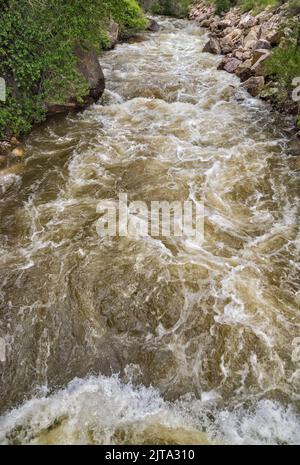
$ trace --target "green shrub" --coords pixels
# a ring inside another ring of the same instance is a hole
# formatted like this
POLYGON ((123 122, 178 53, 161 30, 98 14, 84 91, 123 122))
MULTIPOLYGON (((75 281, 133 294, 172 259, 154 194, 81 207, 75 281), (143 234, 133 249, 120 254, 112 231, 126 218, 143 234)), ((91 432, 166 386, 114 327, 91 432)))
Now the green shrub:
POLYGON ((145 10, 150 12, 153 14, 159 14, 164 15, 181 17, 185 16, 188 12, 188 10, 191 5, 193 0, 140 0, 140 4, 145 10))
POLYGON ((218 16, 219 15, 228 11, 229 11, 232 6, 232 2, 229 0, 214 0, 215 5, 216 9, 215 12, 218 16))
MULTIPOLYGON (((299 45, 300 33, 300 25, 292 20, 291 25, 293 32, 292 36, 282 41, 279 47, 276 48, 269 59, 266 64, 266 68, 269 74, 273 75, 277 83, 278 90, 277 94, 277 98, 279 102, 283 103, 287 101, 291 101, 291 96, 294 89, 293 84, 293 79, 300 76, 300 49, 299 45)), ((298 115, 297 124, 300 128, 300 115, 298 115)))
POLYGON ((257 14, 267 7, 269 6, 274 7, 278 6, 283 1, 281 0, 239 0, 239 5, 244 12, 252 10, 254 14, 257 14))
POLYGON ((16 135, 27 132, 33 123, 42 121, 45 116, 45 102, 65 103, 71 95, 81 101, 87 92, 87 84, 76 68, 77 60, 74 54, 74 49, 78 45, 88 50, 94 49, 98 52, 108 44, 107 26, 111 18, 118 22, 122 33, 135 31, 146 27, 146 20, 135 0, 2 0, 0 7, 0 76, 6 80, 8 91, 6 103, 0 102, 0 139, 8 131, 16 135))

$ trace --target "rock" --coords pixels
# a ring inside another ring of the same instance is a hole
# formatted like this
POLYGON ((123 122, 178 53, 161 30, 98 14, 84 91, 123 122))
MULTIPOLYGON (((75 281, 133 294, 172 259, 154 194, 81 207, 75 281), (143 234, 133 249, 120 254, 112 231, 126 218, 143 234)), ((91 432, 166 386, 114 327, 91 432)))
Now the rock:
POLYGON ((25 151, 23 147, 20 146, 12 150, 11 154, 17 157, 21 157, 20 158, 25 156, 25 151))
POLYGON ((78 69, 83 75, 86 79, 89 85, 89 89, 90 89, 88 97, 90 97, 93 101, 97 101, 102 95, 105 89, 105 79, 96 52, 90 51, 85 51, 80 48, 76 48, 76 55, 79 61, 78 64, 78 69))
POLYGON ((276 46, 280 44, 281 40, 284 36, 285 35, 283 30, 278 30, 276 31, 271 31, 268 33, 267 33, 265 37, 268 42, 273 46, 276 46))
POLYGON ((115 21, 111 20, 108 29, 108 34, 110 41, 110 48, 114 48, 118 41, 119 35, 119 26, 115 21))
POLYGON ((242 81, 244 81, 248 79, 253 75, 252 66, 252 61, 250 58, 239 65, 235 72, 236 75, 239 76, 242 81))
POLYGON ((239 23, 240 22, 240 18, 238 10, 234 9, 236 10, 231 10, 228 12, 226 14, 224 18, 227 22, 229 22, 232 27, 236 27, 239 23))
POLYGON ((300 158, 300 139, 298 138, 290 141, 288 148, 290 154, 294 156, 299 156, 300 158))
POLYGON ((149 22, 147 29, 148 31, 153 32, 158 32, 160 30, 160 26, 159 25, 154 19, 148 18, 149 22))
POLYGON ((250 95, 254 97, 258 96, 263 87, 265 83, 264 77, 262 76, 258 76, 260 77, 251 77, 241 85, 248 91, 250 95))
POLYGON ((262 39, 259 39, 256 44, 254 48, 254 50, 263 50, 261 49, 270 50, 272 48, 270 42, 266 40, 262 39))
POLYGON ((254 26, 243 40, 243 48, 245 49, 249 49, 253 50, 257 42, 260 37, 261 30, 260 26, 254 26))
POLYGON ((200 22, 200 26, 203 27, 209 28, 213 22, 214 20, 214 18, 208 18, 210 19, 206 19, 200 22))
POLYGON ((16 137, 12 137, 10 141, 10 142, 13 146, 17 146, 22 144, 20 142, 16 137))
POLYGON ((78 59, 78 63, 77 67, 79 71, 86 79, 89 87, 89 94, 83 99, 83 103, 79 103, 74 96, 70 95, 68 101, 64 104, 58 104, 55 102, 46 103, 46 110, 48 116, 59 114, 82 109, 96 101, 101 97, 105 89, 105 79, 96 52, 90 51, 86 51, 78 47, 77 46, 75 53, 78 59))
POLYGON ((285 35, 284 29, 280 27, 281 23, 280 21, 277 23, 273 21, 271 22, 263 23, 261 26, 261 37, 259 38, 266 40, 273 46, 279 45, 279 44, 281 40, 285 35))
POLYGON ((78 105, 78 104, 74 102, 73 103, 69 102, 71 103, 59 104, 51 103, 47 103, 46 106, 47 116, 52 116, 56 115, 70 112, 75 111, 85 106, 83 105, 78 105))
POLYGON ((227 19, 222 19, 224 20, 219 21, 217 26, 218 28, 219 29, 224 30, 228 28, 232 27, 232 26, 231 22, 226 20, 227 19))
POLYGON ((223 69, 229 73, 234 73, 236 69, 240 66, 241 62, 241 61, 235 58, 226 58, 222 69, 223 69))
POLYGON ((271 54, 271 52, 267 50, 256 50, 253 55, 252 64, 252 70, 256 76, 266 76, 266 71, 264 63, 269 57, 271 54))
POLYGON ((250 14, 247 14, 243 15, 241 20, 240 21, 239 26, 242 28, 247 29, 251 28, 257 24, 257 19, 251 15, 250 14))
POLYGON ((235 47, 242 35, 242 31, 239 29, 234 29, 229 33, 222 39, 220 43, 222 51, 225 54, 231 52, 235 47))
POLYGON ((7 156, 3 155, 0 155, 0 167, 2 167, 5 163, 6 165, 7 160, 7 156))
POLYGON ((9 152, 11 149, 11 143, 6 141, 0 141, 0 151, 1 155, 6 156, 9 152))
POLYGON ((267 50, 263 49, 259 49, 255 50, 252 56, 252 66, 254 65, 260 60, 264 61, 265 60, 271 55, 271 52, 267 50))
POLYGON ((256 21, 257 19, 258 24, 262 24, 267 22, 268 21, 272 18, 273 14, 272 12, 267 12, 269 11, 264 10, 256 16, 256 21))
POLYGON ((221 48, 218 40, 214 38, 212 38, 207 42, 202 51, 205 52, 215 54, 221 54, 221 48))

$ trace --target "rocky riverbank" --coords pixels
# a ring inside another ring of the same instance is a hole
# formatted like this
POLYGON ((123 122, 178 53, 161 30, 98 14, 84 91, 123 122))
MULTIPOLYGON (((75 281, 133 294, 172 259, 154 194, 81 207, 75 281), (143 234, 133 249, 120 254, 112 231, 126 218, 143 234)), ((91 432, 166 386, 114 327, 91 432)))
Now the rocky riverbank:
MULTIPOLYGON (((276 8, 268 7, 256 15, 251 12, 243 13, 237 6, 221 16, 216 15, 214 6, 201 2, 193 6, 189 14, 189 18, 198 22, 201 27, 209 28, 210 34, 209 40, 202 51, 225 56, 218 68, 235 74, 243 81, 243 85, 252 96, 258 96, 271 102, 280 111, 296 116, 300 114, 300 104, 294 101, 291 89, 288 97, 284 101, 280 98, 276 76, 272 74, 272 70, 266 65, 276 47, 280 47, 284 40, 290 37, 292 33, 290 26, 291 17, 288 3, 276 8)), ((292 21, 296 23, 300 21, 300 14, 295 14, 292 21)))

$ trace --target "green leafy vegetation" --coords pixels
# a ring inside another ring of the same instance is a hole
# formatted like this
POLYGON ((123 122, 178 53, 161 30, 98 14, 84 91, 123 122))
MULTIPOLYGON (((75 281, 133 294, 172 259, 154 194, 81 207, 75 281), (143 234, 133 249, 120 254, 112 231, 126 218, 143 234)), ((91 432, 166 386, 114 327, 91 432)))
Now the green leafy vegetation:
POLYGON ((140 4, 145 10, 150 12, 153 14, 165 15, 181 17, 186 15, 190 7, 194 0, 140 0, 140 4))
POLYGON ((110 21, 113 20, 119 24, 121 35, 127 35, 144 28, 147 22, 136 0, 2 0, 0 4, 0 76, 6 80, 8 92, 6 103, 0 102, 0 139, 9 134, 19 135, 30 130, 32 124, 42 121, 45 117, 45 102, 65 103, 73 95, 80 103, 87 92, 87 82, 77 70, 77 59, 74 53, 75 47, 79 46, 85 49, 99 52, 109 44, 107 29, 110 21))
POLYGON ((300 24, 292 20, 288 25, 292 31, 290 36, 282 40, 280 44, 273 52, 266 64, 267 70, 270 75, 273 75, 276 80, 278 91, 278 99, 283 102, 291 98, 291 94, 293 90, 293 79, 300 76, 300 49, 299 45, 300 37, 300 24))
POLYGON ((252 10, 254 14, 258 13, 264 9, 269 6, 274 7, 279 5, 284 2, 281 0, 211 0, 211 3, 215 4, 216 8, 216 14, 219 15, 228 11, 235 6, 239 6, 243 12, 252 10))

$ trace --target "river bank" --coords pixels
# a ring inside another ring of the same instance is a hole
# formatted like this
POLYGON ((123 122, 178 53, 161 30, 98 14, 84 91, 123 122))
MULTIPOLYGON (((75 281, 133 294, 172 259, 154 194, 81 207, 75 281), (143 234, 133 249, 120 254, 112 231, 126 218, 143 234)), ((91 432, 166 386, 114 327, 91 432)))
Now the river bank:
POLYGON ((79 0, 70 4, 60 0, 54 3, 48 0, 41 2, 37 0, 10 0, 0 5, 0 163, 0 169, 11 171, 14 163, 23 153, 22 144, 18 141, 29 133, 35 125, 41 123, 51 116, 84 109, 101 98, 105 88, 105 80, 98 58, 104 50, 109 50, 120 40, 127 40, 136 33, 147 28, 148 22, 136 0, 109 0, 105 2, 88 0, 84 1, 79 0))
MULTIPOLYGON (((300 114, 299 91, 300 79, 293 81, 297 76, 293 68, 289 78, 289 68, 293 63, 293 47, 298 47, 297 42, 298 38, 295 30, 298 26, 300 18, 299 9, 294 11, 288 2, 278 7, 268 7, 255 14, 253 11, 244 12, 238 7, 231 8, 228 12, 217 15, 215 6, 206 2, 200 2, 193 6, 189 14, 189 19, 196 21, 200 26, 209 29, 209 40, 202 51, 225 56, 219 66, 219 69, 235 74, 241 79, 244 88, 254 97, 259 97, 271 103, 273 107, 281 112, 295 117, 295 128, 298 129, 298 119, 300 114), (286 67, 284 79, 279 77, 276 73, 278 66, 284 69, 286 67), (287 62, 276 63, 276 57, 280 62, 280 57, 284 56, 285 52, 287 62)), ((298 145, 297 154, 300 150, 298 145)))

